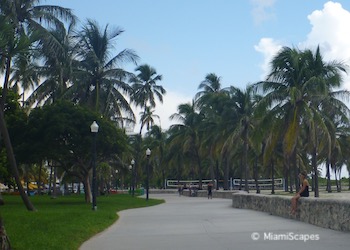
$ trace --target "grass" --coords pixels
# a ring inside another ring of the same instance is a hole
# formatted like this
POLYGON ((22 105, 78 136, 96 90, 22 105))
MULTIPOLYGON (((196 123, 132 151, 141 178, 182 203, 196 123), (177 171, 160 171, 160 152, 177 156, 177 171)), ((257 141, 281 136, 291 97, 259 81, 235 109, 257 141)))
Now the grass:
POLYGON ((0 214, 3 220, 5 228, 13 249, 18 250, 24 249, 29 250, 52 249, 67 250, 72 249, 76 250, 85 241, 97 233, 102 231, 111 225, 118 219, 117 212, 122 210, 156 205, 165 202, 162 200, 157 200, 151 199, 148 201, 128 195, 117 194, 117 195, 103 196, 97 197, 97 211, 93 211, 91 204, 85 204, 83 196, 77 195, 64 196, 52 199, 48 196, 37 196, 31 197, 31 200, 38 211, 34 212, 28 212, 19 196, 3 195, 5 205, 0 207, 0 214))

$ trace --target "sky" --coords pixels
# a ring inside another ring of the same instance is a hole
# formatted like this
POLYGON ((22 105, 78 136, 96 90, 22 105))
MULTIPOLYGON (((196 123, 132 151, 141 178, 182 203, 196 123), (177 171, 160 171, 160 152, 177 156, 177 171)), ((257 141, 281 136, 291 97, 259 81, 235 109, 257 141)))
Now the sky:
MULTIPOLYGON (((147 0, 48 0, 40 3, 44 4, 57 5, 71 9, 80 20, 82 24, 89 18, 97 21, 101 27, 122 28, 125 32, 120 35, 115 44, 115 54, 126 48, 135 50, 140 58, 139 64, 148 64, 156 69, 157 73, 163 76, 163 80, 159 82, 167 91, 163 104, 158 103, 154 113, 160 116, 160 120, 155 122, 164 129, 177 122, 169 120, 170 115, 177 112, 178 104, 190 102, 198 90, 199 85, 208 73, 214 73, 221 78, 222 87, 234 86, 244 89, 247 85, 264 79, 269 70, 269 62, 283 46, 293 47, 301 49, 313 49, 319 44, 325 61, 340 61, 350 65, 350 1, 295 0, 291 1, 280 0, 147 0)), ((344 88, 350 89, 350 77, 346 76, 344 80, 344 88)), ((136 65, 123 65, 126 70, 135 72, 136 65)), ((139 117, 140 110, 136 110, 135 114, 139 117)), ((136 125, 135 131, 139 130, 136 125)))
MULTIPOLYGON (((198 91, 198 87, 208 73, 214 73, 221 78, 222 87, 234 86, 244 89, 247 85, 264 79, 269 71, 269 63, 283 46, 293 47, 301 49, 314 49, 319 45, 325 61, 340 61, 350 66, 350 0, 333 1, 317 0, 214 0, 61 0, 47 0, 40 3, 71 8, 83 24, 87 18, 97 21, 102 28, 108 24, 111 28, 119 27, 125 31, 117 40, 115 46, 117 53, 126 48, 135 50, 140 58, 139 64, 148 64, 156 69, 157 73, 163 76, 163 80, 159 82, 167 91, 163 104, 158 103, 154 113, 161 117, 156 123, 164 129, 177 122, 169 120, 170 115, 177 112, 177 108, 179 104, 190 102, 198 91)), ((343 87, 350 90, 350 76, 344 76, 344 83, 343 87)), ((134 72, 136 65, 125 65, 125 69, 134 72)), ((134 112, 139 117, 140 109, 134 112)), ((140 129, 136 125, 135 132, 140 129)))

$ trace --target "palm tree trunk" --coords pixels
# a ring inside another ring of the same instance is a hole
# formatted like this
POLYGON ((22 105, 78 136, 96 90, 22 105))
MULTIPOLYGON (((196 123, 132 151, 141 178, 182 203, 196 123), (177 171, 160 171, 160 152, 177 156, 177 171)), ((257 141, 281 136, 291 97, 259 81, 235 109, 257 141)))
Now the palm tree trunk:
POLYGON ((314 187, 315 185, 314 195, 315 197, 319 197, 319 191, 318 182, 318 178, 317 161, 317 155, 316 146, 314 146, 312 156, 312 165, 314 173, 314 183, 315 181, 314 187))
POLYGON ((339 192, 339 182, 337 176, 337 170, 335 165, 334 167, 334 173, 335 177, 336 187, 337 192, 339 192))
POLYGON ((245 191, 249 193, 249 188, 248 181, 249 169, 247 159, 248 161, 248 133, 247 129, 245 129, 244 136, 244 144, 243 159, 243 163, 245 171, 245 191))
POLYGON ((40 196, 42 192, 41 179, 42 165, 42 162, 40 162, 39 171, 38 184, 37 182, 38 189, 38 193, 40 196))
POLYGON ((300 187, 298 175, 299 173, 297 163, 297 159, 296 154, 297 156, 296 148, 294 148, 292 158, 293 163, 291 164, 293 164, 294 180, 296 188, 296 192, 298 192, 300 189, 300 187))
POLYGON ((29 211, 33 211, 37 210, 35 208, 29 199, 24 190, 20 179, 17 165, 12 146, 11 141, 9 135, 4 117, 4 113, 3 109, 0 109, 0 131, 3 137, 4 142, 6 149, 7 155, 10 165, 12 174, 14 178, 20 194, 23 201, 26 207, 29 211))
POLYGON ((288 188, 289 184, 288 179, 289 174, 289 170, 285 161, 284 161, 283 165, 284 164, 283 168, 284 166, 284 191, 287 192, 288 192, 288 188))
POLYGON ((85 202, 87 203, 91 203, 92 201, 92 195, 88 172, 86 173, 88 174, 85 174, 82 180, 82 181, 84 188, 85 202))
POLYGON ((219 169, 219 162, 220 161, 216 160, 216 175, 215 173, 216 177, 216 190, 219 190, 219 182, 220 178, 219 169))
POLYGON ((287 157, 288 161, 289 173, 289 178, 290 184, 289 182, 290 187, 290 191, 288 192, 293 193, 293 173, 291 163, 290 157, 288 156, 287 155, 288 159, 287 157))
POLYGON ((256 156, 254 166, 254 176, 256 188, 256 192, 257 194, 261 192, 260 191, 258 180, 258 159, 256 156))
POLYGON ((274 171, 275 173, 274 166, 274 161, 272 157, 271 162, 271 173, 272 183, 272 187, 271 194, 275 194, 275 175, 274 171))
POLYGON ((228 185, 229 175, 229 165, 226 159, 226 158, 223 159, 224 169, 224 182, 223 187, 224 185, 224 190, 228 190, 229 189, 228 185))
POLYGON ((327 158, 326 162, 327 174, 326 172, 327 180, 327 185, 326 190, 329 194, 330 193, 332 192, 331 184, 330 175, 330 166, 329 159, 327 158))
POLYGON ((243 161, 241 156, 240 163, 240 181, 239 190, 242 190, 243 178, 243 161))
POLYGON ((6 101, 7 94, 8 88, 9 79, 10 75, 11 62, 11 58, 7 58, 6 61, 6 69, 5 73, 4 84, 3 86, 1 100, 0 105, 1 105, 0 107, 3 113, 6 101))

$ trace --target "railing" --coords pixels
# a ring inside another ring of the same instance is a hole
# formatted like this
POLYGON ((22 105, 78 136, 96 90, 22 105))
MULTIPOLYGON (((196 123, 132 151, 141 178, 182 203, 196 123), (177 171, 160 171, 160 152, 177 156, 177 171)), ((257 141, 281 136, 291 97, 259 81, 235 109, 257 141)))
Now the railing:
MULTIPOLYGON (((178 188, 180 184, 184 189, 184 187, 189 188, 195 186, 193 187, 199 186, 199 180, 166 180, 166 188, 178 188)), ((212 182, 212 180, 202 180, 202 186, 203 188, 207 187, 208 184, 212 182)))
MULTIPOLYGON (((257 180, 259 188, 264 189, 268 189, 272 188, 273 179, 259 179, 257 180)), ((276 189, 284 189, 284 187, 285 183, 283 178, 278 178, 274 179, 274 184, 276 189)), ((236 189, 241 185, 241 179, 233 179, 232 184, 233 188, 236 189)), ((248 181, 248 185, 249 189, 255 189, 256 187, 256 183, 254 179, 249 179, 248 181)), ((245 181, 246 180, 242 179, 242 188, 246 187, 245 186, 245 181)))

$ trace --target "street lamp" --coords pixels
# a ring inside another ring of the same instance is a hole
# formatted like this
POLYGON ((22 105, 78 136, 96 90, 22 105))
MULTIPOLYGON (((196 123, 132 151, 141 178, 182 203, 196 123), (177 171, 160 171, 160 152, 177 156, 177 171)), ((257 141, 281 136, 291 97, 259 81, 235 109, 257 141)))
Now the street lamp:
POLYGON ((97 193, 97 189, 96 172, 96 139, 99 127, 95 120, 91 125, 90 127, 91 131, 94 135, 93 148, 93 162, 92 160, 93 169, 92 188, 92 210, 96 211, 97 209, 96 197, 97 193))
POLYGON ((131 160, 132 172, 132 197, 134 197, 135 189, 135 160, 133 159, 131 160))
POLYGON ((115 181, 116 187, 116 192, 118 189, 118 175, 119 171, 117 168, 115 171, 116 177, 116 181, 115 179, 116 183, 115 181))
POLYGON ((146 199, 148 202, 149 196, 149 160, 151 153, 151 151, 148 147, 146 151, 147 162, 146 171, 147 175, 146 186, 146 199))

